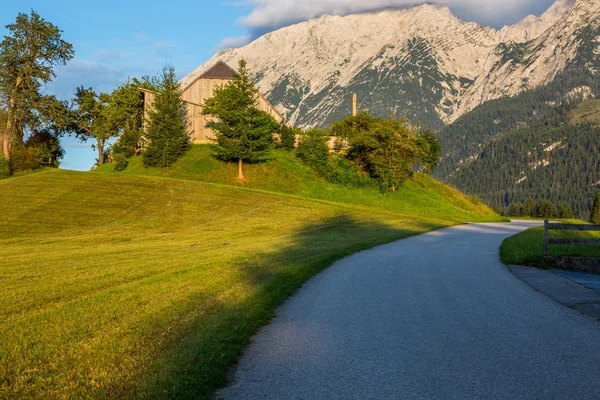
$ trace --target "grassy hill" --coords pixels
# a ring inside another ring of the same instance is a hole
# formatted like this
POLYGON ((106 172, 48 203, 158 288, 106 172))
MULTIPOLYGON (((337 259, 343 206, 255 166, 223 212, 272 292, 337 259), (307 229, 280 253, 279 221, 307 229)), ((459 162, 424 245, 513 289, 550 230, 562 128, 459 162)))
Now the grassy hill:
MULTIPOLYGON (((331 184, 317 175, 313 170, 302 163, 293 152, 282 150, 275 151, 270 162, 245 166, 246 181, 240 182, 237 178, 237 164, 220 162, 211 156, 210 145, 194 145, 190 151, 170 169, 145 168, 140 157, 132 159, 126 170, 118 173, 123 175, 150 176, 208 182, 288 194, 370 208, 401 213, 407 215, 477 222, 495 221, 498 217, 495 213, 480 202, 446 186, 423 174, 416 174, 414 179, 408 181, 395 193, 381 194, 376 187, 361 188, 347 187, 331 184)), ((113 164, 107 164, 94 171, 98 173, 113 173, 113 164)))
POLYGON ((339 188, 325 183, 283 151, 270 165, 249 166, 246 187, 227 186, 213 182, 237 184, 229 165, 217 163, 207 156, 207 147, 198 146, 171 170, 143 170, 135 159, 127 173, 83 173, 53 170, 0 181, 0 350, 0 398, 209 398, 214 389, 225 383, 227 370, 237 359, 253 333, 273 315, 274 310, 306 280, 343 256, 383 243, 467 221, 499 220, 497 215, 472 200, 425 177, 419 177, 396 195, 381 195, 374 189, 339 188))

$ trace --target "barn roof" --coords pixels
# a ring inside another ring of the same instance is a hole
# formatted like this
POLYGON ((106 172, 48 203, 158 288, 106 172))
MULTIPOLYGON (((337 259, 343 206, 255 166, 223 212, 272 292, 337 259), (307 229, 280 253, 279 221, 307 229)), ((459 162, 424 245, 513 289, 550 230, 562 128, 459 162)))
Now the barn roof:
POLYGON ((233 79, 235 71, 225 63, 223 61, 219 61, 219 62, 205 72, 199 77, 206 78, 232 79, 233 79))

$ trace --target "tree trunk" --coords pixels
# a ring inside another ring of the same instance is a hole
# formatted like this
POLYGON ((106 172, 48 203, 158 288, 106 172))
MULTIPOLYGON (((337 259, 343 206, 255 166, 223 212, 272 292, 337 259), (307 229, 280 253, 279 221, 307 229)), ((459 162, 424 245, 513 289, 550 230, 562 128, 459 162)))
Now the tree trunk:
POLYGON ((9 139, 8 132, 3 132, 2 134, 3 138, 2 149, 4 158, 8 160, 10 157, 10 144, 9 146, 10 141, 9 139))
POLYGON ((103 141, 99 139, 97 140, 98 144, 97 146, 98 152, 98 166, 102 166, 104 163, 104 141, 103 141))
POLYGON ((16 124, 14 120, 15 118, 15 96, 22 82, 22 78, 18 76, 15 86, 15 92, 11 98, 9 104, 7 123, 6 128, 6 132, 4 133, 3 150, 4 158, 9 159, 10 157, 10 150, 14 140, 15 136, 15 131, 16 124))
POLYGON ((246 178, 245 177, 243 171, 243 161, 241 157, 238 162, 238 179, 242 180, 246 178))

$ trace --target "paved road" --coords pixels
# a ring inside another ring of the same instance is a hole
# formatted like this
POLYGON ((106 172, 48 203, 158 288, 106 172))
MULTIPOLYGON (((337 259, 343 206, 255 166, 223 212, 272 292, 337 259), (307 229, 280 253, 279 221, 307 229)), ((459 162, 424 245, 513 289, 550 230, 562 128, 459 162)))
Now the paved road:
POLYGON ((563 306, 537 292, 511 274, 498 260, 498 249, 503 239, 531 226, 531 222, 460 226, 404 240, 355 255, 339 262, 308 283, 278 311, 277 318, 256 336, 236 371, 234 383, 216 396, 228 399, 600 399, 600 322, 563 306))

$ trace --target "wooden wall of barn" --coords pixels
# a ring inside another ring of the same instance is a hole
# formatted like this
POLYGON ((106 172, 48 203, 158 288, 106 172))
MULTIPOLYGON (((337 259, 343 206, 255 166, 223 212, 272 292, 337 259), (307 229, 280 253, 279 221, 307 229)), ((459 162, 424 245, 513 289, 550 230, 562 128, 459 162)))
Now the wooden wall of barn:
MULTIPOLYGON (((189 123, 190 137, 193 143, 207 143, 212 141, 215 136, 213 131, 208 127, 211 122, 216 121, 212 118, 202 114, 202 105, 206 100, 214 95, 215 89, 226 84, 231 80, 226 79, 210 78, 200 78, 182 92, 182 98, 187 104, 189 123)), ((274 117, 276 121, 283 122, 283 119, 264 97, 259 96, 257 108, 274 117)), ((145 109, 144 115, 146 119, 154 101, 155 94, 149 91, 143 90, 144 95, 145 109)))
MULTIPOLYGON (((188 103, 189 115, 191 126, 191 138, 194 143, 204 143, 209 142, 215 137, 214 133, 208 126, 213 119, 202 115, 202 104, 209 98, 213 96, 216 88, 227 84, 230 80, 226 79, 210 78, 200 78, 187 88, 185 90, 182 95, 183 100, 188 103)), ((283 119, 271 105, 261 95, 258 100, 258 109, 265 112, 274 117, 276 121, 283 122, 283 119)))

